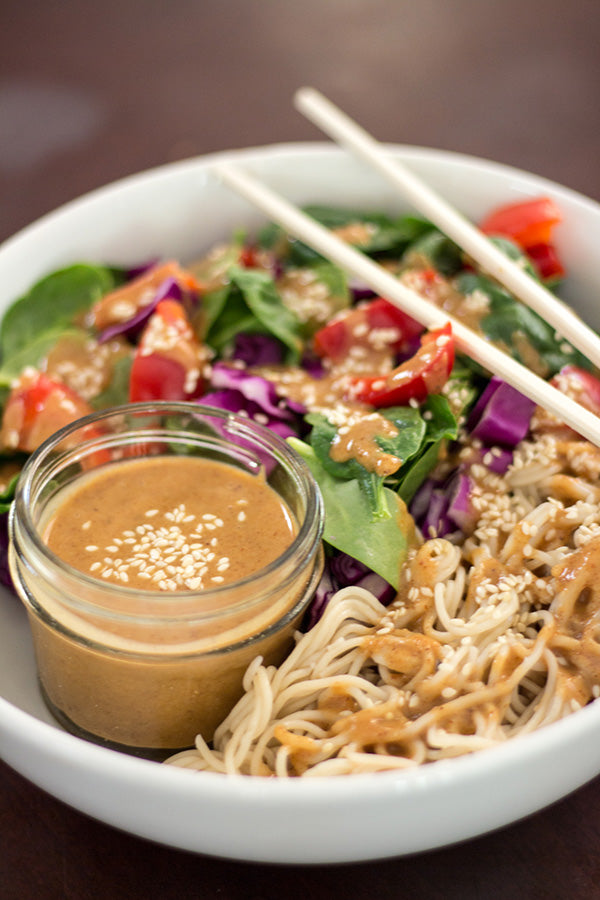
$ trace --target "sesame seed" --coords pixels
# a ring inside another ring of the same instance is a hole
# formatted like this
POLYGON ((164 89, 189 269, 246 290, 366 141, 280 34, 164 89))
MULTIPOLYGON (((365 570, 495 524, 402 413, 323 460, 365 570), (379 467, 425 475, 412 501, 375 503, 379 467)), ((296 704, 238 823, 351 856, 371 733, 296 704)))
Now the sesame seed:
MULTIPOLYGON (((204 542, 200 536, 203 528, 213 532, 226 526, 224 519, 213 513, 202 514, 203 523, 195 521, 196 516, 187 512, 185 504, 180 504, 174 508, 164 511, 148 510, 152 518, 159 517, 156 525, 147 523, 125 530, 101 551, 98 546, 90 544, 86 549, 90 552, 103 552, 102 559, 93 561, 90 571, 97 573, 105 580, 111 579, 120 583, 131 583, 132 578, 149 581, 161 591, 169 591, 185 589, 202 590, 208 584, 220 584, 224 582, 223 574, 231 568, 230 557, 218 553, 219 540, 216 535, 204 542), (193 530, 187 531, 186 526, 190 527, 194 521, 193 530)), ((239 510, 236 517, 240 521, 246 521, 245 510, 239 510)))

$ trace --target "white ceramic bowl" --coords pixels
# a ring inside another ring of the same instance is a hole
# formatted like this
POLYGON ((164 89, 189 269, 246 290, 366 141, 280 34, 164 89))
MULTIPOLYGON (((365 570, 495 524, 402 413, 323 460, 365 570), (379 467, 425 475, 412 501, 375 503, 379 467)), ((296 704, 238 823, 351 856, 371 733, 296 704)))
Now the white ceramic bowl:
MULTIPOLYGON (((307 780, 270 780, 199 774, 125 756, 85 742, 62 731, 47 714, 39 694, 25 613, 18 600, 7 592, 0 597, 0 753, 8 764, 59 799, 109 824, 174 847, 239 859, 283 863, 317 863, 355 861, 408 854, 463 840, 510 823, 562 797, 600 772, 600 703, 595 703, 544 730, 477 754, 405 772, 307 780)), ((239 151, 174 164, 121 181, 75 201, 24 230, 0 247, 0 312, 39 277, 64 264, 81 259, 127 264, 163 254, 189 259, 243 223, 255 226, 262 218, 211 176, 211 163, 226 158, 241 163, 297 203, 315 202, 400 211, 406 208, 377 175, 328 144, 277 146, 239 151)), ((568 297, 593 326, 600 324, 594 304, 600 288, 597 248, 600 243, 600 206, 571 191, 521 171, 477 159, 411 147, 389 148, 465 213, 477 219, 494 205, 545 192, 556 198, 565 216, 556 236, 559 250, 569 269, 568 297)))

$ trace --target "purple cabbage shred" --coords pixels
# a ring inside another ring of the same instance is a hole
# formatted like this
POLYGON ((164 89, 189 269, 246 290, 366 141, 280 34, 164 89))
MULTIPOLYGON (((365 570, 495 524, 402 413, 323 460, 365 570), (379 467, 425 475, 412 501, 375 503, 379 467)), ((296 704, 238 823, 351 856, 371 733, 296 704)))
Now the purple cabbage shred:
POLYGON ((534 402, 498 377, 493 376, 472 410, 467 426, 473 436, 489 446, 496 446, 512 449, 526 436, 529 430, 531 418, 536 406, 534 402))
POLYGON ((157 289, 153 298, 144 306, 136 311, 134 315, 125 321, 112 324, 108 326, 100 332, 97 339, 99 343, 104 343, 122 335, 133 341, 137 338, 154 312, 159 302, 167 298, 182 301, 183 295, 181 288, 173 278, 169 277, 162 282, 157 289))
POLYGON ((282 400, 277 395, 274 384, 261 376, 250 373, 244 369, 217 362, 213 367, 210 381, 212 389, 219 391, 234 391, 241 395, 248 404, 253 404, 255 408, 271 419, 289 421, 293 420, 293 415, 282 400))
POLYGON ((277 365, 283 362, 283 349, 281 344, 274 336, 258 333, 241 333, 235 336, 233 359, 242 362, 248 367, 266 365, 277 365))
POLYGON ((309 610, 306 625, 307 629, 311 628, 318 622, 331 598, 336 592, 345 587, 352 586, 358 586, 371 592, 385 606, 389 605, 394 599, 396 595, 395 589, 379 575, 364 564, 344 552, 334 553, 326 562, 325 568, 309 610))

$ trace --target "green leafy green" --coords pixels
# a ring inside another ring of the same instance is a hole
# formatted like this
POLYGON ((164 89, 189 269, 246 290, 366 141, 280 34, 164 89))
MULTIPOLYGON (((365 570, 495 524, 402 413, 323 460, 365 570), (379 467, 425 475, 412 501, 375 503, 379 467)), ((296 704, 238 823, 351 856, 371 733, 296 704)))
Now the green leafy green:
POLYGON ((296 438, 289 438, 288 443, 304 458, 319 486, 323 499, 325 511, 324 538, 326 543, 364 563, 397 589, 399 585, 399 575, 411 538, 411 520, 402 501, 396 493, 383 486, 382 490, 383 500, 386 506, 386 516, 373 517, 368 499, 356 479, 342 481, 326 471, 311 446, 296 438))
POLYGON ((11 479, 3 491, 0 492, 0 514, 8 512, 14 499, 16 487, 20 473, 16 473, 11 479))
MULTIPOLYGON (((335 461, 331 455, 332 445, 337 436, 337 428, 321 414, 309 414, 304 419, 313 426, 310 436, 310 443, 321 465, 332 477, 342 480, 356 479, 368 502, 372 517, 383 517, 388 515, 388 506, 385 501, 383 490, 384 482, 383 477, 367 469, 354 457, 344 461, 335 461)), ((411 407, 397 407, 379 411, 397 428, 397 434, 392 437, 377 434, 374 439, 376 443, 384 452, 397 457, 404 462, 416 454, 421 446, 426 429, 426 425, 418 410, 411 407)))
POLYGON ((456 439, 458 431, 457 419, 451 410, 447 399, 440 395, 431 395, 419 409, 411 407, 392 407, 378 411, 393 424, 397 432, 394 436, 377 435, 373 438, 381 450, 402 460, 402 465, 394 475, 386 479, 367 469, 354 457, 344 461, 335 461, 331 455, 332 446, 337 436, 337 429, 323 414, 309 414, 304 418, 312 427, 309 439, 310 445, 323 469, 332 477, 341 481, 354 480, 366 499, 372 518, 385 517, 388 513, 388 506, 385 500, 385 485, 397 491, 405 502, 409 503, 420 485, 438 461, 440 451, 445 441, 456 439))
POLYGON ((50 329, 33 338, 29 343, 8 356, 0 367, 0 386, 7 387, 21 374, 26 367, 37 367, 59 340, 70 335, 75 336, 86 334, 82 329, 67 329, 58 327, 50 329))
POLYGON ((308 414, 304 419, 313 426, 310 436, 310 444, 321 465, 330 476, 341 481, 355 479, 368 501, 371 517, 388 516, 388 508, 383 495, 383 479, 373 472, 369 471, 354 458, 341 462, 335 461, 330 454, 332 444, 337 434, 337 428, 332 424, 321 414, 308 414))
POLYGON ((298 362, 302 348, 301 325, 297 318, 283 303, 270 276, 262 271, 233 266, 228 270, 229 284, 215 292, 211 292, 204 297, 204 311, 207 343, 219 353, 226 352, 237 333, 272 333, 287 349, 287 363, 298 362))
POLYGON ((116 271, 107 267, 80 263, 57 271, 38 281, 28 292, 9 307, 2 320, 0 327, 0 358, 4 368, 12 367, 10 363, 11 357, 23 352, 34 343, 43 343, 49 334, 67 330, 75 325, 78 319, 98 300, 117 285, 116 271))
POLYGON ((539 281, 538 276, 529 258, 522 250, 519 245, 509 238, 504 236, 494 235, 489 237, 489 240, 510 259, 515 262, 531 276, 539 281))
POLYGON ((306 340, 338 313, 348 308, 351 303, 351 296, 346 275, 339 267, 325 260, 318 260, 312 266, 293 267, 286 270, 276 284, 283 303, 295 314, 299 314, 301 336, 306 340), (319 302, 314 302, 317 295, 319 302))
MULTIPOLYGON (((379 212, 368 212, 317 205, 306 205, 303 210, 309 215, 329 229, 343 228, 354 223, 364 223, 370 227, 367 242, 359 246, 361 250, 370 255, 387 255, 400 256, 411 243, 433 228, 430 223, 420 218, 408 215, 395 218, 379 212)), ((267 248, 282 247, 290 265, 309 265, 323 258, 320 254, 299 240, 290 239, 278 225, 270 224, 261 230, 258 237, 260 245, 267 248)))
POLYGON ((517 300, 500 285, 487 276, 471 272, 465 272, 458 276, 456 283, 458 290, 468 296, 475 291, 479 291, 486 295, 489 301, 489 313, 482 318, 480 326, 486 337, 493 341, 504 345, 509 353, 522 364, 531 368, 531 350, 536 354, 542 374, 549 378, 567 364, 572 364, 588 369, 592 368, 590 362, 578 351, 561 338, 556 336, 555 329, 534 311, 517 300))
POLYGON ((245 237, 244 233, 237 233, 230 243, 220 245, 200 259, 188 265, 188 269, 205 288, 205 290, 217 290, 217 286, 223 283, 230 267, 237 264, 239 260, 245 237))
POLYGON ((410 260, 414 257, 434 268, 444 276, 451 276, 460 271, 464 263, 462 251, 452 240, 438 230, 432 230, 411 244, 409 253, 406 260, 410 265, 410 260))
POLYGON ((417 453, 395 474, 390 482, 405 502, 410 503, 417 490, 438 462, 440 451, 448 440, 456 440, 458 433, 458 427, 457 418, 453 413, 446 397, 439 395, 430 395, 421 408, 423 417, 426 425, 423 439, 417 453))

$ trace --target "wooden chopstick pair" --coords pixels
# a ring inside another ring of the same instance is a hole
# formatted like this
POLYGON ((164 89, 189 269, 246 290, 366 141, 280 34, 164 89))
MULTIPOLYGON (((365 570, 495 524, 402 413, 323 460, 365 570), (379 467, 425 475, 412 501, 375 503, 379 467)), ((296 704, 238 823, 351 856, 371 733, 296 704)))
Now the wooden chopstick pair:
MULTIPOLYGON (((247 172, 229 162, 222 162, 213 167, 216 175, 275 222, 354 276, 428 328, 436 328, 450 322, 459 349, 595 444, 600 447, 600 418, 566 396, 459 321, 405 286, 396 278, 368 257, 345 242, 247 172)), ((505 256, 480 232, 343 113, 316 91, 306 88, 296 94, 296 105, 315 123, 373 166, 401 190, 416 208, 460 246, 490 274, 528 305, 539 313, 566 339, 600 368, 600 338, 567 307, 505 256)))

